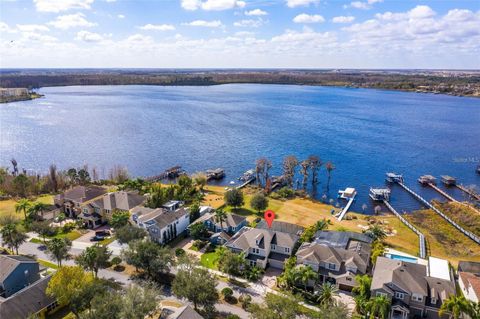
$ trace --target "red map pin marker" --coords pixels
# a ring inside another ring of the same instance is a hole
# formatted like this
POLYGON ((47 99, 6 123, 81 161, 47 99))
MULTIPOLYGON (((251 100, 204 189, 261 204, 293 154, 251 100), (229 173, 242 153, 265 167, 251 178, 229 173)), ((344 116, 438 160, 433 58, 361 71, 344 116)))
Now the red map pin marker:
POLYGON ((264 217, 267 223, 269 228, 271 228, 272 222, 274 221, 275 217, 275 213, 272 211, 270 210, 266 210, 268 211, 265 211, 264 217))

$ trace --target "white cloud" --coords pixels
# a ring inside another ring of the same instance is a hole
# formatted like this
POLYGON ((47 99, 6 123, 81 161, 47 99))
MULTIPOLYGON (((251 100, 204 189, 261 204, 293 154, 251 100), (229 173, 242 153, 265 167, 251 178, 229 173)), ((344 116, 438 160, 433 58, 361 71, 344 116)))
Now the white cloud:
POLYGON ((259 27, 263 24, 263 20, 259 19, 255 20, 251 19, 244 19, 246 20, 242 20, 234 22, 234 26, 237 27, 251 27, 255 28, 259 27))
POLYGON ((196 20, 188 23, 184 23, 182 24, 188 26, 201 27, 209 27, 214 28, 222 26, 222 22, 218 20, 209 21, 203 20, 196 20))
POLYGON ((315 4, 319 3, 319 0, 287 0, 287 6, 291 8, 297 7, 300 6, 307 6, 311 4, 315 4))
POLYGON ((149 36, 147 36, 140 34, 135 34, 131 36, 129 36, 125 41, 124 39, 124 43, 130 44, 149 43, 153 43, 153 38, 149 36))
POLYGON ((428 6, 424 5, 418 5, 413 9, 408 12, 409 17, 413 19, 421 19, 433 17, 436 13, 428 6))
POLYGON ((181 6, 186 10, 195 11, 193 10, 202 9, 208 11, 219 11, 231 9, 236 8, 242 8, 246 5, 245 1, 239 0, 204 0, 206 1, 198 0, 181 0, 181 6))
POLYGON ((33 42, 48 43, 54 42, 58 41, 58 39, 52 36, 40 34, 41 33, 29 32, 24 32, 23 34, 22 32, 22 37, 21 41, 33 42))
POLYGON ((82 13, 75 13, 77 14, 72 14, 59 16, 54 20, 48 23, 48 24, 53 26, 56 28, 65 30, 66 29, 77 27, 90 27, 98 25, 95 23, 90 22, 85 19, 85 15, 82 13))
POLYGON ((88 31, 84 31, 84 30, 78 32, 76 38, 74 39, 87 42, 99 42, 104 40, 104 37, 101 35, 97 33, 93 33, 88 31))
POLYGON ((298 23, 321 23, 325 21, 325 20, 322 16, 317 14, 313 15, 302 13, 293 18, 293 22, 298 23))
POLYGON ((25 25, 17 24, 16 26, 18 30, 19 30, 22 32, 36 32, 49 31, 49 28, 44 25, 40 25, 32 24, 25 25))
POLYGON ((90 9, 92 4, 95 0, 33 0, 35 4, 36 10, 42 12, 52 12, 57 13, 62 11, 66 11, 72 9, 90 9))
POLYGON ((268 14, 267 12, 260 9, 253 9, 255 10, 245 11, 245 15, 250 16, 264 16, 268 14))
POLYGON ((164 31, 168 31, 175 30, 175 26, 168 24, 152 25, 154 24, 147 24, 143 26, 138 27, 141 28, 139 29, 146 30, 164 31))
POLYGON ((15 33, 18 31, 14 29, 9 27, 8 24, 4 23, 5 22, 0 22, 0 32, 5 33, 15 33))
POLYGON ((125 17, 126 16, 122 14, 118 14, 117 17, 120 19, 124 19, 125 17))
POLYGON ((342 6, 345 8, 351 7, 353 8, 367 10, 372 8, 373 4, 383 2, 383 0, 368 0, 364 2, 360 1, 354 1, 347 5, 342 6))
POLYGON ((354 21, 355 19, 355 17, 353 16, 336 16, 338 17, 334 17, 332 20, 333 23, 349 23, 354 21))

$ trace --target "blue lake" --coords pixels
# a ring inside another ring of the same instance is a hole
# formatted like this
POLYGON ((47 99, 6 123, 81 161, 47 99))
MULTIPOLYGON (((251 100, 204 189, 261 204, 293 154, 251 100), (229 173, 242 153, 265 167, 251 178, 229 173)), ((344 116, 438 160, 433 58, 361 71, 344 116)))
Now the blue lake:
MULTIPOLYGON (((358 189, 359 195, 353 209, 359 211, 365 202, 372 211, 373 204, 368 197, 368 187, 384 185, 385 171, 403 172, 407 184, 429 199, 441 197, 438 193, 420 186, 415 180, 422 174, 431 174, 437 177, 446 174, 457 177, 461 183, 480 185, 480 175, 474 172, 480 158, 480 99, 365 89, 276 85, 233 84, 216 86, 172 87, 150 86, 87 86, 42 88, 39 93, 46 94, 44 98, 0 105, 0 165, 9 166, 12 157, 19 161, 19 167, 34 171, 46 171, 51 162, 62 168, 84 165, 95 166, 106 177, 110 168, 117 164, 127 166, 130 173, 136 176, 154 175, 171 166, 180 165, 190 173, 220 166, 226 170, 225 184, 241 175, 246 170, 254 167, 255 159, 264 155, 273 161, 272 174, 280 174, 282 157, 293 153, 301 160, 312 154, 320 156, 323 161, 332 161, 337 168, 333 171, 329 197, 336 198, 337 191, 350 186, 358 189)), ((399 211, 416 209, 421 206, 402 189, 393 186, 392 203, 399 211)), ((322 196, 326 183, 326 174, 322 167, 318 192, 322 196)), ((461 192, 449 190, 455 197, 462 198, 461 192)))

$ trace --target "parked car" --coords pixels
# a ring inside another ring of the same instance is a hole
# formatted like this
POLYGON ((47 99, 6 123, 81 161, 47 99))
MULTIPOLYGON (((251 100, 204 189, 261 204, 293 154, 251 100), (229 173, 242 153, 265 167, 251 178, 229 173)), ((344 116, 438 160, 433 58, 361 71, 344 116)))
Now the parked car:
POLYGON ((96 231, 95 234, 97 236, 101 236, 106 237, 111 235, 109 230, 99 230, 101 231, 96 231))
POLYGON ((97 241, 101 241, 105 239, 107 237, 99 235, 96 235, 92 237, 91 236, 90 241, 94 242, 97 241))

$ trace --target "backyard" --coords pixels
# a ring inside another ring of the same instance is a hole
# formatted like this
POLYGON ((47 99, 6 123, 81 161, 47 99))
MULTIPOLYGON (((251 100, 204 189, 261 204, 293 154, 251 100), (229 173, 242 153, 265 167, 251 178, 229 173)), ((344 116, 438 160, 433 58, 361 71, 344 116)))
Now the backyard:
POLYGON ((457 265, 460 260, 480 261, 480 247, 474 242, 461 233, 448 223, 441 217, 431 210, 421 210, 405 216, 411 222, 425 235, 427 242, 427 250, 430 255, 442 258, 448 259, 452 264, 457 265))

